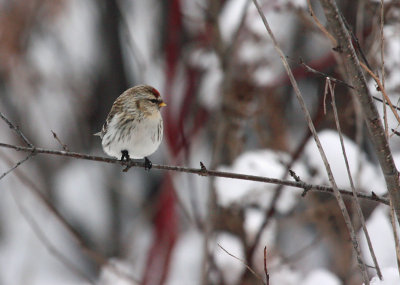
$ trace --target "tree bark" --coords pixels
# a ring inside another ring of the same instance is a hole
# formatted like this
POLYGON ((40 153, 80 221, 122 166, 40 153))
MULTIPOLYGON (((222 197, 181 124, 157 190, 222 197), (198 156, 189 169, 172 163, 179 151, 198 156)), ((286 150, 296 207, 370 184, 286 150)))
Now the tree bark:
POLYGON ((374 104, 368 88, 367 83, 354 48, 352 42, 351 36, 345 25, 336 3, 335 0, 320 0, 331 32, 335 38, 338 45, 335 49, 339 52, 345 66, 350 84, 354 87, 357 97, 361 104, 365 121, 370 135, 371 141, 373 145, 382 170, 384 175, 391 201, 392 201, 398 219, 400 222, 400 202, 399 179, 399 174, 395 165, 392 155, 379 114, 374 104))

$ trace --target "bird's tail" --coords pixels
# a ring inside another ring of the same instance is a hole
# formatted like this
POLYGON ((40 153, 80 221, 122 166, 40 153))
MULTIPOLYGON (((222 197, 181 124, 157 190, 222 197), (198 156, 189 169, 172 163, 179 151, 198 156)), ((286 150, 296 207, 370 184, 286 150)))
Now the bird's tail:
POLYGON ((102 135, 102 133, 100 132, 98 132, 92 135, 97 136, 101 137, 102 135))

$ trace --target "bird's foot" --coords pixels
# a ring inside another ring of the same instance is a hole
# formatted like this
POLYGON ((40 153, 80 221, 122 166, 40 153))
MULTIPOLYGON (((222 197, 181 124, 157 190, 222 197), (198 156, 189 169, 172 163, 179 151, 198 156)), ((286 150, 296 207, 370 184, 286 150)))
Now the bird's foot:
POLYGON ((150 171, 150 170, 152 167, 152 163, 147 157, 143 158, 145 159, 144 163, 145 169, 146 171, 150 171))
MULTIPOLYGON (((129 154, 127 150, 123 150, 121 151, 122 155, 120 160, 123 161, 127 161, 127 162, 131 161, 130 158, 129 154)), ((123 172, 127 172, 131 167, 131 163, 127 164, 125 168, 124 167, 123 172)))
POLYGON ((129 154, 127 150, 123 150, 121 151, 122 155, 120 160, 122 161, 126 160, 124 161, 129 161, 130 159, 130 158, 129 154))

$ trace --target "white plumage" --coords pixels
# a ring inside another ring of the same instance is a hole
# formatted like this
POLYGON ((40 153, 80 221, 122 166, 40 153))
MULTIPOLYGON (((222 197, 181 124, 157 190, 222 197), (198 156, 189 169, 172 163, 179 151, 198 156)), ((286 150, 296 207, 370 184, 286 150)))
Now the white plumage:
POLYGON ((153 117, 139 121, 141 122, 132 121, 128 127, 126 127, 132 130, 124 137, 121 133, 121 128, 117 126, 121 120, 121 115, 115 115, 112 119, 107 128, 107 131, 102 139, 103 150, 109 155, 117 158, 121 158, 121 150, 127 150, 130 158, 137 159, 141 159, 150 155, 158 149, 163 137, 163 121, 160 112, 157 112, 153 117))

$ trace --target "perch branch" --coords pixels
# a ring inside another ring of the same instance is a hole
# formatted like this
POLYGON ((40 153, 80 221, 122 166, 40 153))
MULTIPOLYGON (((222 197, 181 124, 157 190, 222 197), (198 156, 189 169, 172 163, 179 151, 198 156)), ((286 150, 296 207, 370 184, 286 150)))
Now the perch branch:
MULTIPOLYGON (((303 189, 307 188, 311 191, 315 191, 329 193, 333 193, 333 188, 328 186, 310 184, 302 182, 298 182, 273 178, 243 174, 220 171, 204 169, 205 168, 191 168, 187 167, 153 164, 152 169, 182 172, 195 174, 208 177, 217 177, 253 181, 286 186, 303 189)), ((21 146, 16 146, 4 143, 0 143, 0 147, 13 149, 18 151, 31 152, 35 152, 35 154, 43 154, 74 158, 112 164, 117 164, 123 166, 138 167, 145 168, 145 162, 133 161, 122 161, 112 158, 89 155, 75 152, 71 152, 39 148, 33 148, 21 146)), ((373 191, 370 195, 358 192, 357 197, 389 205, 389 201, 382 197, 377 196, 373 191)), ((342 194, 345 195, 351 196, 353 192, 343 189, 339 189, 342 194)))

